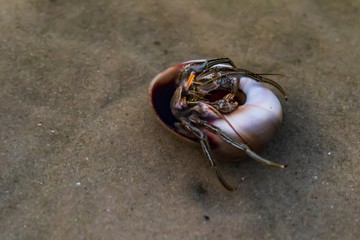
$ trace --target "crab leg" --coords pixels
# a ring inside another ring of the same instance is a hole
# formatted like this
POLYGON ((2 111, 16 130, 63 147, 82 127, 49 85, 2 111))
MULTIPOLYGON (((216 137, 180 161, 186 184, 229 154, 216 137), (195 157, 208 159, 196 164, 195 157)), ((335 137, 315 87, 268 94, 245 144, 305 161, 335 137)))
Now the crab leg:
POLYGON ((217 176, 219 180, 226 189, 230 191, 234 191, 236 189, 229 184, 228 184, 221 174, 218 168, 217 167, 215 162, 210 151, 210 145, 207 136, 199 129, 194 126, 188 121, 184 119, 181 119, 180 122, 184 129, 190 133, 197 137, 201 145, 203 151, 206 157, 209 161, 211 166, 216 172, 217 176))
POLYGON ((203 72, 203 71, 208 69, 215 65, 220 64, 228 64, 235 68, 237 68, 236 67, 232 61, 228 58, 215 58, 213 59, 196 62, 189 62, 189 66, 188 70, 199 72, 203 72))
POLYGON ((227 134, 223 133, 221 129, 211 124, 210 124, 203 120, 196 119, 192 119, 193 122, 202 126, 206 129, 215 134, 216 134, 223 140, 229 144, 241 150, 245 151, 246 154, 251 158, 259 162, 264 165, 281 168, 285 168, 287 166, 285 165, 270 161, 260 156, 251 150, 250 147, 245 144, 241 143, 239 143, 230 138, 227 134))
POLYGON ((229 64, 235 68, 236 67, 232 61, 228 58, 216 58, 214 59, 213 59, 206 61, 206 65, 205 69, 207 69, 215 65, 220 64, 229 64))

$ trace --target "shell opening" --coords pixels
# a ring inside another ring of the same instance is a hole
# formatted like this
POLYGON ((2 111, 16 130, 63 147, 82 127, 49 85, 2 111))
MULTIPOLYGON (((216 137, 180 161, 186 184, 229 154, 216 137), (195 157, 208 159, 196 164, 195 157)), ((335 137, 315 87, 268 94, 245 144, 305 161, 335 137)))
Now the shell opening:
POLYGON ((173 129, 175 129, 175 126, 176 118, 172 115, 170 107, 170 102, 173 95, 176 89, 176 86, 175 81, 170 81, 163 83, 159 82, 155 83, 152 89, 151 94, 152 103, 156 113, 157 113, 159 118, 167 125, 173 129))

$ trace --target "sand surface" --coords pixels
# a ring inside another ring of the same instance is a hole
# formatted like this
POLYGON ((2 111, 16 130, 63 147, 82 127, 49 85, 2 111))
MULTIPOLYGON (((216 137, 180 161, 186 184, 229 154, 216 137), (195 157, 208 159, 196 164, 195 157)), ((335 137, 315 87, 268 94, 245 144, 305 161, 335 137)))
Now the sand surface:
POLYGON ((261 1, 210 0, 194 1, 120 1, 0 0, 0 239, 283 239, 360 239, 360 168, 359 164, 360 134, 360 67, 360 1, 289 1, 283 0, 261 1), (289 101, 282 100, 285 121, 274 139, 260 155, 289 165, 283 170, 266 168, 251 160, 238 163, 224 163, 220 165, 223 175, 239 189, 231 194, 220 185, 198 146, 192 146, 178 139, 161 126, 151 110, 147 92, 150 81, 158 72, 185 60, 228 56, 240 67, 256 72, 281 73, 287 77, 273 77, 288 91, 289 101))

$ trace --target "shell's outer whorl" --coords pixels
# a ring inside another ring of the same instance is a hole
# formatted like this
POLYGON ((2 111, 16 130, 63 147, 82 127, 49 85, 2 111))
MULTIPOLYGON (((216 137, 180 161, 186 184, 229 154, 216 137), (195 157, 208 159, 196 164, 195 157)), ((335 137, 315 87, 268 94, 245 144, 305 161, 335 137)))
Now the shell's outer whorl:
MULTIPOLYGON (((229 114, 224 114, 224 116, 237 132, 236 134, 226 121, 221 119, 211 123, 218 127, 235 140, 247 144, 253 151, 257 152, 263 148, 268 143, 274 135, 276 131, 280 126, 282 122, 282 110, 281 105, 278 99, 272 91, 262 86, 259 82, 247 77, 242 77, 240 80, 240 84, 239 88, 246 94, 246 102, 238 107, 238 109, 229 114), (238 133, 241 137, 239 139, 238 133)), ((218 151, 229 157, 235 155, 243 155, 240 151, 230 146, 214 135, 210 137, 219 147, 218 151)))

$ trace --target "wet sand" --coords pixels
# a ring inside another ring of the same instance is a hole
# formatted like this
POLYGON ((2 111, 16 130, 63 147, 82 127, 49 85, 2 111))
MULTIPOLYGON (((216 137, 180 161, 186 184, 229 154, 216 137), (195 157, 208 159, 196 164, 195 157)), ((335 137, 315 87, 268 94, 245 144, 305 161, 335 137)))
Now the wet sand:
POLYGON ((0 15, 0 239, 360 239, 360 168, 359 163, 360 135, 359 67, 360 59, 360 5, 358 1, 248 1, 118 1, 2 0, 0 15), (212 57, 229 57, 240 67, 256 72, 281 73, 287 77, 272 77, 288 91, 289 101, 283 101, 284 121, 275 138, 260 155, 288 165, 284 170, 266 168, 253 161, 220 164, 223 175, 239 189, 231 194, 220 185, 198 146, 192 146, 178 139, 161 126, 151 110, 147 91, 151 79, 159 72, 170 66, 186 60, 212 57))

